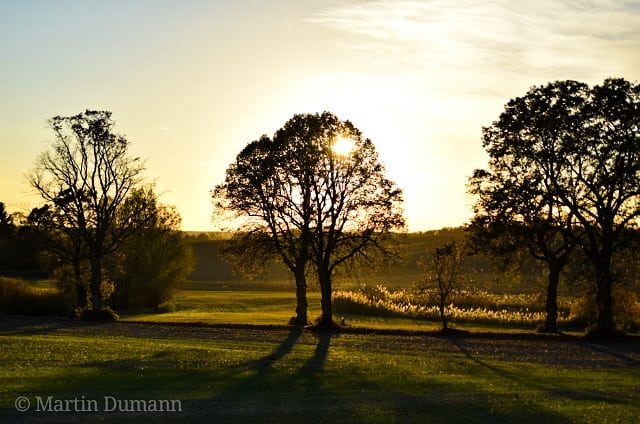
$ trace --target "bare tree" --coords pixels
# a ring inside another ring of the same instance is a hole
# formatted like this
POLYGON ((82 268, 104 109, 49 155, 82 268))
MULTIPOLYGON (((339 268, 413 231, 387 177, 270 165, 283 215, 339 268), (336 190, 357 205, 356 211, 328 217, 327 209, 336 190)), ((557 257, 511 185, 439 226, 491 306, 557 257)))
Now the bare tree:
POLYGON ((128 216, 118 216, 118 210, 132 190, 142 182, 143 161, 139 158, 130 156, 128 151, 130 143, 126 138, 113 132, 114 122, 111 118, 111 111, 88 111, 69 117, 57 116, 49 120, 49 125, 55 136, 49 149, 38 156, 34 168, 28 176, 31 185, 51 208, 56 219, 51 221, 51 225, 63 233, 76 232, 86 248, 90 266, 90 276, 89 287, 93 312, 98 312, 102 305, 102 261, 104 256, 114 251, 139 227, 139 223, 149 218, 145 207, 127 209, 128 216))
POLYGON ((464 246, 453 241, 442 246, 429 249, 426 256, 422 258, 418 261, 418 266, 422 273, 418 282, 419 287, 426 289, 435 293, 437 304, 441 319, 443 330, 448 329, 448 319, 446 313, 446 308, 452 294, 460 290, 462 282, 460 275, 460 271, 464 254, 464 246))

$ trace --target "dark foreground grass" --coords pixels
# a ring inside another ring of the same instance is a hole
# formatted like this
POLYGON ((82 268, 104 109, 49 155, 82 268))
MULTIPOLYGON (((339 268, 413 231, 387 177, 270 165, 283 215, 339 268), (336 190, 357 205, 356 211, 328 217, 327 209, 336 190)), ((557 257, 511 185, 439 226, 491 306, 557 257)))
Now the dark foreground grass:
POLYGON ((222 328, 148 325, 144 324, 75 324, 37 325, 28 323, 17 326, 4 326, 0 336, 0 422, 185 422, 189 421, 278 423, 295 422, 383 422, 466 422, 546 422, 634 422, 640 414, 640 371, 637 341, 620 344, 599 344, 548 340, 520 342, 508 339, 483 341, 463 336, 450 337, 317 333, 280 329, 222 328), (119 399, 180 400, 180 412, 105 412, 105 395, 119 399), (44 404, 50 395, 52 407, 58 400, 95 400, 100 412, 79 411, 62 412, 36 411, 39 397, 44 404), (13 403, 21 395, 32 403, 29 412, 17 412, 13 403), (580 358, 573 359, 566 349, 577 349, 580 358), (553 348, 565 351, 555 360, 553 348), (516 350, 540 350, 540 355, 516 350))

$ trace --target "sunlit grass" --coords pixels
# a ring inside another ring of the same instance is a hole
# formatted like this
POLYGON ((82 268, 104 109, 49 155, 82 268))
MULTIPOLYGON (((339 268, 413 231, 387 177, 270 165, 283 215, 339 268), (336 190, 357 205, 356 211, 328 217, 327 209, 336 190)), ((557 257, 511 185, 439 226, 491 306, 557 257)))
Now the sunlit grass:
POLYGON ((100 399, 104 396, 115 396, 121 399, 180 399, 184 411, 178 416, 166 415, 154 416, 163 422, 202 419, 219 422, 533 422, 632 422, 640 413, 640 368, 584 369, 554 365, 505 361, 492 356, 461 352, 431 352, 394 350, 376 336, 346 334, 336 335, 290 334, 285 330, 264 340, 218 339, 143 338, 131 336, 76 335, 68 333, 1 335, 3 358, 0 368, 0 415, 9 422, 23 419, 52 422, 116 421, 121 420, 146 422, 155 417, 147 414, 54 414, 38 412, 20 413, 15 411, 13 401, 18 396, 53 396, 62 400, 82 396, 88 399, 100 399))
MULTIPOLYGON (((183 290, 178 293, 175 300, 176 311, 160 314, 135 315, 122 318, 133 321, 172 322, 189 323, 220 324, 279 325, 286 325, 295 314, 296 304, 295 293, 291 291, 250 291, 218 290, 214 291, 204 290, 183 290)), ((308 294, 309 308, 309 316, 314 318, 320 315, 320 296, 316 291, 308 294)))

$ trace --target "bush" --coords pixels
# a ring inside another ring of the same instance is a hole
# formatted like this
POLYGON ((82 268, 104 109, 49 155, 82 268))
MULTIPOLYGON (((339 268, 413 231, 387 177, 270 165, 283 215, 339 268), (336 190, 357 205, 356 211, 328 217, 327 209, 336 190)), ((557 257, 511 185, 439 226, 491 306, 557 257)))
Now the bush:
POLYGON ((77 311, 77 315, 80 320, 87 321, 116 321, 119 319, 119 315, 109 307, 102 307, 98 312, 94 311, 89 307, 85 307, 87 308, 82 308, 77 311))
POLYGON ((15 315, 42 316, 63 316, 67 315, 70 308, 70 299, 59 291, 52 288, 37 288, 20 279, 0 277, 0 314, 15 315))
POLYGON ((617 327, 622 330, 632 332, 637 331, 640 327, 640 303, 637 292, 626 287, 620 286, 614 288, 612 292, 613 300, 614 318, 617 327))
MULTIPOLYGON (((637 292, 626 287, 622 286, 617 286, 612 289, 614 320, 616 327, 625 331, 637 331, 640 327, 640 302, 637 292)), ((595 294, 593 290, 589 290, 571 304, 571 311, 569 319, 573 324, 578 324, 587 327, 593 326, 597 319, 597 309, 595 299, 595 294)))
MULTIPOLYGON (((149 203, 155 204, 154 219, 145 227, 140 229, 121 246, 119 250, 105 260, 105 273, 114 284, 110 296, 111 305, 119 311, 126 311, 130 313, 143 312, 160 312, 170 310, 174 295, 186 281, 193 268, 192 250, 183 233, 179 229, 180 217, 175 209, 158 203, 153 192, 139 193, 136 196, 150 196, 149 203)), ((140 201, 133 197, 132 202, 140 201)))

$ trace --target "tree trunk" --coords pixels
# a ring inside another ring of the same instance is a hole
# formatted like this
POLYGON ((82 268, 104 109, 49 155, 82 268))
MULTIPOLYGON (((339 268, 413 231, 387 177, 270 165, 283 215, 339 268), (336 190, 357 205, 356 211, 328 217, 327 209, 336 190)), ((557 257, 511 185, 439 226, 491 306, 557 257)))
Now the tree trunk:
POLYGON ((613 312, 612 295, 611 291, 612 287, 612 279, 610 270, 611 256, 610 254, 603 253, 598 259, 596 263, 596 301, 598 313, 596 331, 603 334, 613 334, 615 331, 613 312))
POLYGON ((74 281, 76 297, 76 306, 80 308, 84 308, 88 305, 87 296, 87 292, 86 287, 83 281, 82 282, 82 277, 80 261, 74 260, 73 266, 74 274, 74 281))
POLYGON ((448 327, 445 311, 445 300, 446 299, 442 298, 438 305, 443 329, 446 330, 448 327))
POLYGON ((92 308, 93 312, 99 312, 102 306, 101 279, 101 256, 99 252, 92 252, 90 259, 90 276, 90 285, 92 308))
POLYGON ((308 324, 308 316, 307 312, 308 308, 307 293, 307 289, 306 278, 304 269, 295 273, 296 291, 296 298, 297 302, 296 311, 295 325, 304 325, 308 324))
POLYGON ((558 331, 557 324, 558 314, 557 293, 559 282, 561 267, 556 264, 549 264, 549 269, 546 299, 546 317, 543 329, 543 332, 550 333, 557 333, 558 331))
POLYGON ((331 274, 327 267, 319 266, 318 271, 318 275, 321 292, 321 301, 322 315, 317 327, 326 328, 331 328, 334 326, 332 312, 332 299, 331 274))

